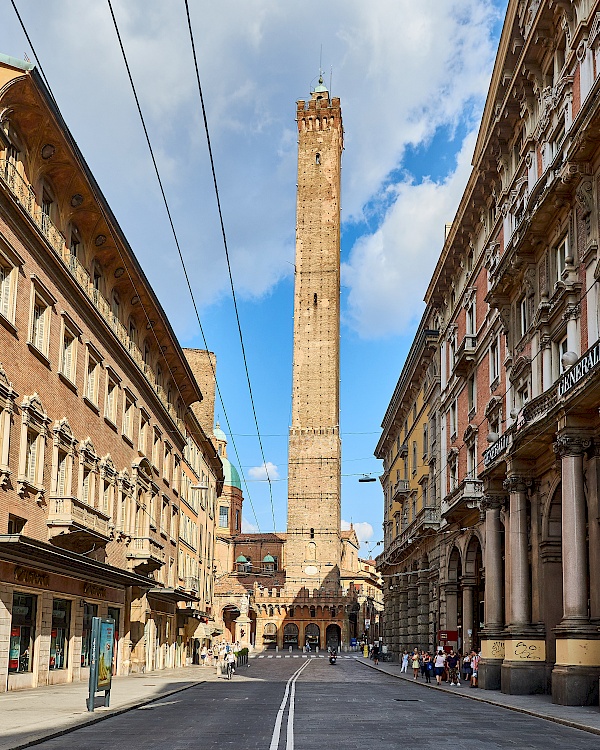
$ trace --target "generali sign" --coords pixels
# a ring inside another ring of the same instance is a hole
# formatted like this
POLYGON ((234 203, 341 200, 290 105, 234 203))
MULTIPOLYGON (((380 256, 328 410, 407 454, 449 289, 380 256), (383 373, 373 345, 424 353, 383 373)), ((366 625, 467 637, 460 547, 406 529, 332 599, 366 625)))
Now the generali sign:
POLYGON ((591 373, 597 370, 600 364, 600 339, 566 372, 560 378, 558 384, 558 396, 559 398, 567 394, 591 373))

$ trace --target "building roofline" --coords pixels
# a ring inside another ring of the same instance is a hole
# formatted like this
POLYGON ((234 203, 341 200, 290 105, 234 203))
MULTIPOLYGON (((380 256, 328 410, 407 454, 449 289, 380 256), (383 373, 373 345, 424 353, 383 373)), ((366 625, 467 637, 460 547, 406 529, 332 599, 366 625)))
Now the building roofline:
MULTIPOLYGON (((95 198, 100 206, 111 232, 114 232, 115 238, 122 246, 134 271, 138 275, 146 293, 159 316, 166 333, 170 340, 181 364, 192 386, 195 401, 201 401, 203 397, 202 393, 171 324, 154 290, 128 241, 78 145, 63 117, 54 98, 45 84, 37 68, 33 66, 29 68, 21 68, 30 72, 30 76, 56 121, 75 157, 86 179, 90 184, 95 198)), ((184 396, 184 402, 188 405, 195 402, 184 396)))

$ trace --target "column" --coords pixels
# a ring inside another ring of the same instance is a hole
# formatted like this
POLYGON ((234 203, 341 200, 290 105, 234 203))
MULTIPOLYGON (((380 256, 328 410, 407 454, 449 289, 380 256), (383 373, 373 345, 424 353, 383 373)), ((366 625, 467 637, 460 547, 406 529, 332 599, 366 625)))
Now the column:
POLYGON ((531 625, 531 585, 529 557, 528 491, 532 484, 532 480, 526 476, 510 475, 503 484, 509 494, 509 520, 510 592, 510 622, 505 643, 505 655, 501 670, 501 692, 512 694, 528 694, 545 692, 547 683, 545 638, 543 629, 531 625))
POLYGON ((399 625, 398 629, 399 635, 399 653, 401 653, 408 648, 408 587, 406 577, 400 577, 398 598, 399 604, 398 621, 399 625))
MULTIPOLYGON (((588 552, 586 514, 586 501, 584 491, 584 455, 591 445, 591 440, 588 436, 564 431, 559 434, 554 449, 561 461, 562 505, 562 570, 563 592, 563 618, 556 630, 556 662, 552 674, 552 702, 562 705, 593 705, 598 703, 598 681, 600 677, 600 634, 597 627, 590 622, 588 608, 588 552)), ((596 461, 591 461, 587 473, 594 471, 596 461)))
POLYGON ((552 373, 552 342, 549 336, 544 335, 541 339, 542 357, 542 388, 543 392, 547 391, 553 384, 552 373))
POLYGON ((418 644, 417 614, 418 612, 418 588, 416 572, 408 577, 408 618, 407 639, 410 651, 418 644))
POLYGON ((486 494, 480 504, 480 510, 485 513, 485 542, 484 555, 485 577, 485 621, 481 643, 481 655, 478 683, 481 688, 497 690, 501 688, 501 670, 505 652, 503 599, 504 577, 501 511, 506 505, 506 496, 500 495, 486 494))
POLYGON ((567 309, 563 315, 563 320, 566 320, 567 326, 567 350, 576 353, 578 356, 580 352, 580 343, 578 333, 578 327, 577 322, 580 316, 581 308, 579 304, 570 303, 567 307, 567 309))
POLYGON ((428 572, 419 571, 418 582, 418 612, 417 616, 418 638, 418 644, 420 649, 427 650, 429 646, 429 587, 428 572))
POLYGON ((462 650, 463 654, 469 652, 472 648, 473 617, 474 601, 474 592, 475 582, 465 578, 462 582, 462 631, 463 645, 462 650))

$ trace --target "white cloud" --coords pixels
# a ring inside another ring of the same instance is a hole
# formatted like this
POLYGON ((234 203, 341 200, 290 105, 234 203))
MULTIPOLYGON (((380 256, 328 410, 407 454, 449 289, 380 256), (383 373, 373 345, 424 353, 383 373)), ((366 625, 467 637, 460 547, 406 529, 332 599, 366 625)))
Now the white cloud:
MULTIPOLYGON (((362 545, 372 539, 374 531, 372 525, 367 522, 353 522, 353 527, 359 541, 362 545)), ((349 530, 351 525, 348 521, 342 520, 341 525, 342 530, 349 530)))
POLYGON ((274 481, 279 479, 278 467, 271 462, 267 461, 266 463, 249 469, 248 474, 250 478, 256 481, 267 481, 269 480, 274 481))
MULTIPOLYGON (((413 194, 411 222, 422 226, 441 217, 443 207, 428 206, 430 197, 439 204, 443 192, 426 183, 419 194, 411 191, 419 186, 389 183, 407 147, 426 143, 440 125, 455 125, 485 95, 495 48, 489 31, 496 12, 492 0, 378 0, 375 9, 361 0, 338 0, 283 3, 278 0, 232 0, 224 3, 192 4, 192 18, 234 278, 239 296, 260 297, 291 271, 294 250, 296 161, 295 99, 307 98, 323 41, 323 67, 333 66, 333 94, 341 96, 345 129, 343 187, 345 219, 362 217, 383 192, 404 206, 413 194)), ((182 291, 182 276, 106 3, 87 4, 84 13, 76 0, 52 0, 44 4, 23 0, 19 7, 65 117, 182 338, 197 332, 189 301, 182 291)), ((154 0, 114 0, 115 11, 198 301, 205 306, 230 293, 183 6, 154 0)), ((365 293, 382 294, 377 311, 389 318, 397 312, 385 278, 380 287, 361 276, 372 271, 360 261, 368 256, 387 268, 375 250, 377 243, 388 252, 389 239, 377 236, 355 248, 345 278, 351 292, 349 321, 364 335, 371 335, 373 310, 364 301, 365 293)), ((8 13, 0 31, 0 50, 21 57, 27 46, 13 16, 8 13)), ((392 220, 394 212, 368 214, 375 226, 392 220)))
POLYGON ((242 533, 258 533, 259 531, 258 526, 249 521, 244 517, 242 517, 242 533))
POLYGON ((349 260, 343 269, 343 279, 349 288, 347 316, 352 326, 365 338, 403 333, 419 319, 424 307, 423 296, 443 244, 445 224, 452 221, 471 169, 470 161, 473 151, 476 132, 472 131, 466 138, 459 154, 455 170, 445 179, 439 182, 426 179, 417 184, 408 179, 394 186, 395 200, 377 231, 360 239, 354 246, 349 260))

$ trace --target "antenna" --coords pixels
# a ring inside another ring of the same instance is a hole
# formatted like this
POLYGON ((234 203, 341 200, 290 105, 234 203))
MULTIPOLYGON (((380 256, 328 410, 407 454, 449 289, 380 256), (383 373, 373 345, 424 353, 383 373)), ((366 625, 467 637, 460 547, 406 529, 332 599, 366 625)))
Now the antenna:
POLYGON ((331 65, 330 70, 330 84, 329 89, 330 97, 332 94, 332 71, 333 69, 331 65))
POLYGON ((319 72, 321 76, 322 74, 322 50, 323 46, 321 43, 320 49, 320 53, 319 72))

